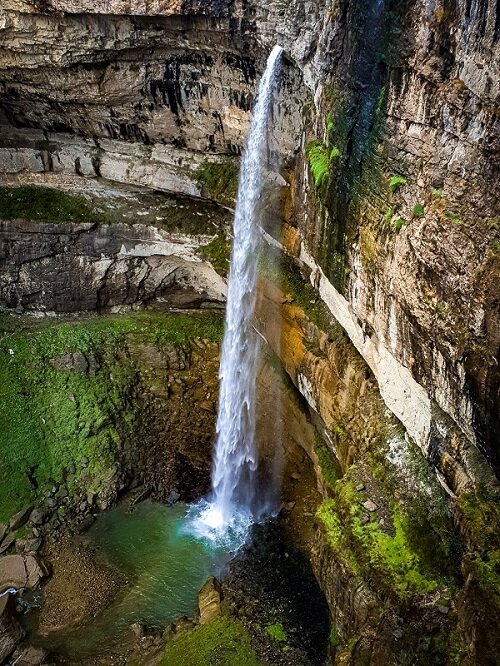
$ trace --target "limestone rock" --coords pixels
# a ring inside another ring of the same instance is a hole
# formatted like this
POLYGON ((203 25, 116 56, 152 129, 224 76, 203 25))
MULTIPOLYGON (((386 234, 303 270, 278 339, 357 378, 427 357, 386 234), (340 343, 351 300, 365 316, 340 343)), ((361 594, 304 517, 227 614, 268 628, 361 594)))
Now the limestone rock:
POLYGON ((370 512, 374 512, 378 509, 378 505, 373 502, 373 501, 369 499, 362 503, 362 505, 366 510, 370 512))
POLYGON ((5 537, 3 541, 1 542, 0 547, 0 555, 1 555, 7 552, 13 545, 15 541, 15 536, 10 533, 5 536, 5 537))
POLYGON ((206 624, 220 615, 220 608, 222 596, 222 590, 219 582, 214 576, 209 577, 200 590, 198 594, 198 601, 199 623, 202 624, 206 624))

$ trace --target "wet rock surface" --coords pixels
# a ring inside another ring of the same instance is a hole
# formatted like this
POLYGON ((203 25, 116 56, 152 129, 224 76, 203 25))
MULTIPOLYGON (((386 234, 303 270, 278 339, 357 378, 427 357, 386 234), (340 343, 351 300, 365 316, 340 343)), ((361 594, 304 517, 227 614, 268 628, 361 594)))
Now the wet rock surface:
POLYGON ((311 570, 307 555, 296 548, 292 539, 287 538, 287 528, 284 522, 277 520, 263 526, 254 526, 250 542, 230 565, 229 574, 223 579, 224 607, 228 609, 249 628, 253 644, 260 659, 265 663, 287 666, 312 666, 323 662, 327 654, 329 629, 328 610, 326 602, 311 570), (278 624, 281 630, 272 631, 278 624))
POLYGON ((24 630, 17 620, 15 610, 15 603, 10 593, 0 597, 0 662, 3 663, 12 653, 25 634, 24 630))

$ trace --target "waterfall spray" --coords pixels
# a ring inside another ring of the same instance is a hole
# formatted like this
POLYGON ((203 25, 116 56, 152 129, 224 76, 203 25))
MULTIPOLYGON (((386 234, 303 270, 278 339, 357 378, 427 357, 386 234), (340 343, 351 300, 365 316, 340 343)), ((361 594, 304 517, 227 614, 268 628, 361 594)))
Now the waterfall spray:
POLYGON ((242 160, 234 224, 234 237, 229 278, 225 330, 221 359, 219 405, 214 463, 212 478, 212 494, 196 521, 196 530, 206 536, 216 537, 230 530, 245 531, 250 523, 263 517, 265 509, 259 502, 256 491, 257 454, 255 440, 255 389, 259 344, 259 340, 252 326, 254 312, 258 251, 261 235, 259 225, 260 201, 268 160, 268 122, 279 74, 282 49, 275 45, 270 55, 260 82, 246 146, 242 160))

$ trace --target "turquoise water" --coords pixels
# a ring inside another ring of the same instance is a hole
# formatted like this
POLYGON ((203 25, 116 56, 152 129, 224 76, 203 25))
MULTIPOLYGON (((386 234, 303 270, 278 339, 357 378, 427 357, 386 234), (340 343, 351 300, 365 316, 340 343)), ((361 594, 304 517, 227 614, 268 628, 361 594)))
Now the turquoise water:
POLYGON ((179 504, 169 507, 144 501, 130 513, 123 506, 101 515, 86 535, 108 562, 119 569, 127 578, 129 585, 121 589, 111 604, 90 622, 73 630, 52 634, 45 644, 51 650, 72 659, 99 655, 108 650, 121 639, 132 623, 138 622, 147 626, 162 629, 175 619, 182 615, 194 616, 197 608, 197 592, 209 575, 219 573, 230 558, 230 548, 223 548, 207 540, 197 539, 186 530, 187 505, 179 504))

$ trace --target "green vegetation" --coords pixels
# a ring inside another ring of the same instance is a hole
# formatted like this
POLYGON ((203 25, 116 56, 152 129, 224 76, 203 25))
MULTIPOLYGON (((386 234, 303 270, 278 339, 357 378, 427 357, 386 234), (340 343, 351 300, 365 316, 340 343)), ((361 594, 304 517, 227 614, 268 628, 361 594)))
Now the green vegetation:
POLYGON ((342 641, 336 625, 332 623, 329 636, 329 642, 332 647, 338 647, 341 643, 342 641))
POLYGON ((315 183, 316 188, 321 187, 328 177, 330 163, 328 150, 322 143, 317 140, 313 140, 306 148, 306 153, 315 183))
POLYGON ((14 187, 0 187, 0 219, 24 219, 49 222, 100 223, 110 223, 111 219, 108 215, 96 210, 92 203, 83 197, 71 195, 56 189, 38 186, 29 185, 14 187))
POLYGON ((397 233, 407 224, 406 220, 400 217, 398 217, 393 221, 392 225, 395 232, 397 233))
POLYGON ((227 277, 229 271, 229 267, 231 248, 229 241, 222 235, 218 235, 207 244, 197 249, 197 253, 204 259, 210 261, 216 271, 224 277, 227 277))
POLYGON ((209 623, 198 626, 192 630, 181 633, 178 637, 174 637, 167 645, 162 661, 160 666, 260 666, 251 644, 249 636, 243 626, 238 622, 225 617, 221 617, 209 623))
POLYGON ((415 593, 426 593, 434 591, 445 582, 439 578, 439 571, 429 571, 408 538, 409 526, 409 519, 395 503, 392 507, 391 526, 381 526, 377 514, 371 514, 368 519, 361 520, 364 513, 361 503, 363 497, 356 492, 355 481, 348 475, 334 485, 334 497, 323 502, 317 512, 317 516, 325 528, 329 543, 336 555, 354 574, 371 581, 381 588, 396 594, 400 598, 405 599, 415 593))
POLYGON ((416 203, 412 211, 414 216, 418 218, 422 218, 425 217, 425 210, 423 205, 419 203, 416 203))
POLYGON ((339 466, 334 455, 322 437, 318 433, 315 438, 314 447, 315 453, 316 453, 323 477, 330 487, 333 488, 336 482, 341 477, 339 466))
POLYGON ((395 192, 406 183, 406 178, 399 174, 393 174, 389 180, 389 187, 392 192, 395 192))
POLYGON ((384 216, 383 221, 384 219, 384 224, 388 226, 390 223, 394 215, 394 211, 392 208, 388 208, 385 213, 384 216))
POLYGON ((266 627, 266 631, 269 636, 275 640, 279 642, 285 642, 287 639, 287 635, 281 623, 274 623, 266 627))
POLYGON ((218 341, 222 338, 223 319, 211 314, 201 313, 196 315, 159 315, 139 314, 122 317, 101 318, 78 323, 65 323, 34 329, 32 322, 23 332, 9 331, 13 322, 25 321, 4 315, 0 321, 4 331, 0 336, 0 480, 0 521, 4 520, 38 496, 43 494, 51 484, 65 480, 69 490, 82 483, 90 490, 97 490, 113 472, 120 441, 135 431, 139 414, 135 394, 139 380, 138 371, 128 354, 127 341, 150 342, 159 346, 166 344, 182 344, 195 337, 218 341), (86 465, 82 467, 81 462, 85 457, 86 465))
POLYGON ((278 285, 283 291, 291 296, 296 304, 303 309, 308 318, 322 330, 334 336, 342 335, 342 328, 334 319, 327 307, 319 298, 317 292, 307 279, 302 276, 298 267, 291 257, 281 253, 273 248, 267 248, 260 257, 259 268, 261 275, 278 285))
POLYGON ((201 188, 204 194, 214 200, 228 206, 234 206, 238 185, 238 168, 236 163, 232 159, 227 159, 223 161, 217 162, 204 161, 194 173, 194 176, 201 188))
POLYGON ((465 223, 463 221, 459 216, 452 212, 445 212, 444 215, 446 219, 456 226, 461 226, 465 223))
POLYGON ((441 199, 443 196, 443 189, 441 188, 436 188, 432 190, 432 197, 436 199, 441 199))
POLYGON ((312 140, 306 148, 306 153, 316 186, 318 189, 327 182, 333 162, 340 157, 341 153, 338 147, 329 148, 318 140, 312 140))

